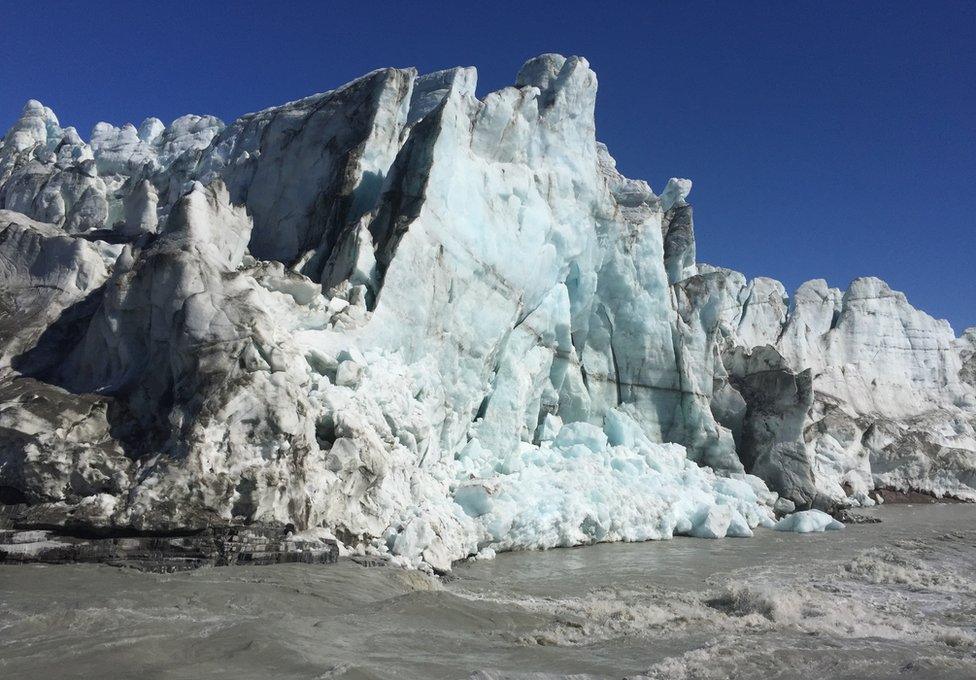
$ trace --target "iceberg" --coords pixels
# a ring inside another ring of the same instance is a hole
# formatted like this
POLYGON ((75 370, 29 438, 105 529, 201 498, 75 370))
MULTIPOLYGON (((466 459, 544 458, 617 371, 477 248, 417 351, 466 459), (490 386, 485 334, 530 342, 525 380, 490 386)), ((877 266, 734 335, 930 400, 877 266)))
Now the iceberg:
POLYGON ((773 527, 776 531, 803 533, 823 532, 829 530, 838 530, 844 528, 844 524, 836 520, 828 514, 818 510, 808 510, 793 513, 780 519, 773 527))

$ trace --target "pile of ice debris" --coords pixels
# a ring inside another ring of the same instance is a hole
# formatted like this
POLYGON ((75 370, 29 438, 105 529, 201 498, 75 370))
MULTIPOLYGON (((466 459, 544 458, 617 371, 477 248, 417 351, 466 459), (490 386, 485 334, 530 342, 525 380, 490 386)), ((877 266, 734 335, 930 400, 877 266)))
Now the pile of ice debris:
POLYGON ((391 554, 401 563, 447 569, 451 561, 498 550, 689 535, 742 537, 791 509, 870 505, 876 486, 976 500, 976 330, 956 338, 948 325, 916 310, 878 279, 858 279, 845 293, 813 280, 788 297, 781 283, 696 263, 689 180, 672 179, 658 197, 646 182, 624 178, 594 134, 595 76, 584 59, 544 55, 526 62, 514 85, 476 99, 476 71, 464 67, 420 76, 412 69, 380 69, 336 90, 245 116, 228 126, 213 117, 185 116, 167 127, 155 119, 118 128, 101 122, 88 142, 33 100, 0 144, 0 502, 28 504, 47 524, 156 531, 255 521, 285 522, 338 539, 348 551, 391 554))

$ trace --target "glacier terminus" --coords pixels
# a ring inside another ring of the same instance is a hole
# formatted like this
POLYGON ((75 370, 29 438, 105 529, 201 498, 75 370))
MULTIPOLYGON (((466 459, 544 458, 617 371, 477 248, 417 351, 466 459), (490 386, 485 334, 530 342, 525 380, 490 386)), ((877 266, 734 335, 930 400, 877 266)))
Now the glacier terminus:
POLYGON ((623 177, 595 129, 597 78, 584 58, 545 54, 525 62, 513 85, 478 98, 473 67, 418 74, 414 69, 379 69, 337 89, 224 122, 208 115, 95 127, 87 141, 42 104, 31 100, 0 143, 0 499, 28 524, 98 533, 170 533, 256 523, 290 524, 298 538, 335 541, 343 553, 380 556, 405 566, 446 572, 454 561, 501 551, 688 536, 749 537, 757 527, 810 531, 842 527, 824 513, 877 503, 881 489, 976 501, 976 327, 958 335, 877 278, 858 278, 845 291, 813 279, 789 293, 780 282, 697 261, 690 179, 672 178, 657 194, 646 182, 623 177))

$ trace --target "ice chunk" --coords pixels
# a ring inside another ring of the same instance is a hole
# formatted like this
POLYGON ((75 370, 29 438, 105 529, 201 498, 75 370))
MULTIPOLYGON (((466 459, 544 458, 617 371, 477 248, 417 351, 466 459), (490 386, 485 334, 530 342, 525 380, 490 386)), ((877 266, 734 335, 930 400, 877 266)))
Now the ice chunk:
POLYGON ((773 528, 778 531, 784 531, 800 533, 822 532, 826 530, 838 530, 844 528, 844 524, 836 520, 828 514, 818 510, 808 510, 793 513, 779 520, 773 528))
POLYGON ((487 545, 496 550, 557 547, 604 541, 664 539, 680 533, 712 538, 750 535, 752 526, 771 523, 771 510, 746 482, 716 477, 712 471, 689 463, 681 446, 652 443, 628 416, 613 409, 606 419, 616 445, 598 428, 582 422, 565 425, 552 443, 524 444, 501 467, 493 455, 474 442, 465 447, 461 457, 465 478, 455 490, 455 501, 483 527, 488 537, 487 545))
POLYGON ((691 535, 702 538, 712 538, 712 539, 725 537, 727 533, 732 520, 732 511, 730 507, 722 505, 714 505, 707 508, 702 514, 700 518, 691 531, 691 535))
POLYGON ((678 178, 671 177, 660 197, 662 210, 666 212, 675 206, 683 206, 687 205, 686 197, 690 194, 692 187, 692 181, 688 179, 678 178))

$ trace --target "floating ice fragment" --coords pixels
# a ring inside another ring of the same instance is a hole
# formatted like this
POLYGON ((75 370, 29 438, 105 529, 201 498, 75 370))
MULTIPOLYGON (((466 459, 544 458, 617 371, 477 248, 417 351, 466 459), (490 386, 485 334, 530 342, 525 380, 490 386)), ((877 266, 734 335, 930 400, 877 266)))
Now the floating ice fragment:
POLYGON ((818 510, 807 510, 793 513, 779 520, 773 528, 778 531, 786 531, 800 533, 822 532, 826 530, 838 530, 844 528, 844 524, 836 520, 828 514, 818 510))

